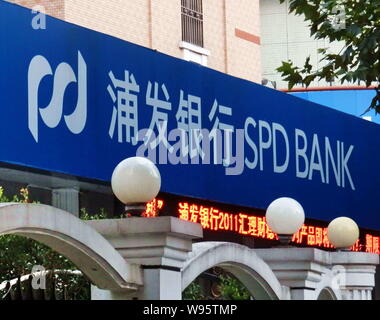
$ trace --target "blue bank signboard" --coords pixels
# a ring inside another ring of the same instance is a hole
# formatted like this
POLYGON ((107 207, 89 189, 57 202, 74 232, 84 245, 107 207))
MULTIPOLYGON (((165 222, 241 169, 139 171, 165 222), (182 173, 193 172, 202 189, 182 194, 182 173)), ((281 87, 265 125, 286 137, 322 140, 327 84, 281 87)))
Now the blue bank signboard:
POLYGON ((343 215, 351 217, 364 227, 380 229, 380 203, 377 197, 380 184, 380 173, 377 169, 380 162, 380 126, 325 107, 190 63, 99 33, 48 17, 45 30, 36 30, 31 27, 32 13, 27 9, 1 2, 0 101, 1 110, 0 127, 2 135, 0 142, 0 161, 105 181, 109 181, 114 168, 119 161, 129 156, 144 155, 156 161, 162 176, 162 191, 177 194, 263 209, 277 197, 288 196, 297 199, 304 207, 307 217, 328 220, 343 215))

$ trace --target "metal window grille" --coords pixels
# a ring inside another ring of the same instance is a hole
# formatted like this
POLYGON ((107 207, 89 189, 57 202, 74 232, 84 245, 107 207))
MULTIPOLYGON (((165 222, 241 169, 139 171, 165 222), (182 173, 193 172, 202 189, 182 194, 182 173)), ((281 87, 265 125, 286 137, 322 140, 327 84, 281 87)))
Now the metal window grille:
POLYGON ((189 43, 196 45, 202 48, 204 44, 203 33, 203 15, 202 0, 181 0, 181 8, 182 30, 182 40, 189 43))

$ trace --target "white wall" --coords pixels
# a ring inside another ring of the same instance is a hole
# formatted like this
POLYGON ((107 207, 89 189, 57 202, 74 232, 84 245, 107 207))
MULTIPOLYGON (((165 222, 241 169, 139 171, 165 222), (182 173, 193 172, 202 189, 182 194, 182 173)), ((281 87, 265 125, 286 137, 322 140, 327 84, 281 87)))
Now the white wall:
MULTIPOLYGON (((281 76, 275 69, 281 65, 283 61, 292 60, 297 66, 302 67, 307 57, 311 55, 311 64, 318 69, 324 65, 318 61, 321 59, 321 55, 317 52, 318 48, 322 48, 329 47, 331 52, 338 52, 343 46, 340 42, 330 43, 324 40, 316 40, 310 36, 310 30, 307 22, 305 22, 303 16, 297 16, 288 13, 288 0, 281 4, 279 0, 260 0, 261 28, 262 52, 263 79, 264 78, 277 82, 277 88, 287 88, 287 83, 281 80, 281 76)), ((324 86, 329 86, 330 84, 323 81, 311 83, 311 87, 324 86)), ((337 82, 332 85, 341 85, 337 82)))

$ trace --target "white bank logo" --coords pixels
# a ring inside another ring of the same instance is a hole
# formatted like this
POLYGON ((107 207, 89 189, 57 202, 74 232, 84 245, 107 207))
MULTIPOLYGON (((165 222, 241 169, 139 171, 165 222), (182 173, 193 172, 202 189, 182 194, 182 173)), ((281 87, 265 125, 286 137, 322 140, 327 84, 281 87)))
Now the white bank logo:
POLYGON ((71 66, 65 62, 60 63, 54 73, 54 75, 50 64, 46 58, 40 55, 35 56, 30 63, 28 73, 28 123, 29 129, 37 143, 39 139, 38 120, 40 115, 44 123, 50 128, 56 128, 62 119, 63 111, 64 94, 67 88, 70 83, 78 83, 78 98, 76 107, 72 113, 64 116, 65 121, 68 128, 73 134, 78 134, 82 132, 85 126, 87 117, 87 66, 80 52, 78 50, 78 79, 71 66), (41 82, 47 76, 53 76, 53 93, 49 104, 45 107, 39 106, 39 97, 38 93, 41 82))

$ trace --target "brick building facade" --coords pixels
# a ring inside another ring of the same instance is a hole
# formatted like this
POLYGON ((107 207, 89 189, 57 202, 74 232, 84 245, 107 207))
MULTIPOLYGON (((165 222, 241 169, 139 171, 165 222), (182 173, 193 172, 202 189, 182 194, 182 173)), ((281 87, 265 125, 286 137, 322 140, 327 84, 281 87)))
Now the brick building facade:
POLYGON ((8 0, 17 4, 31 8, 37 5, 43 5, 48 15, 129 41, 176 57, 197 62, 219 71, 242 78, 261 83, 260 24, 259 0, 164 0, 23 0, 8 0), (182 41, 183 29, 181 18, 183 6, 188 6, 193 9, 195 5, 201 7, 203 28, 203 47, 196 46, 182 41))

